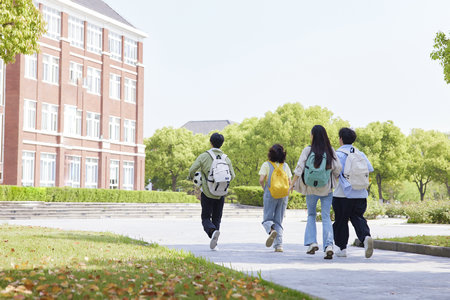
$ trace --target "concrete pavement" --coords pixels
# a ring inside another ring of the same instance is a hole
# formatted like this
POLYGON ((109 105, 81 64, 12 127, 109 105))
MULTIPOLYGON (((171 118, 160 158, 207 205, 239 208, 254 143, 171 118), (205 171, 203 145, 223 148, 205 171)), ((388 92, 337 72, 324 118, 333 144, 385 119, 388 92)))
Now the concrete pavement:
MULTIPOLYGON (((284 253, 276 253, 264 245, 266 236, 258 218, 240 219, 223 219, 218 251, 209 251, 209 240, 203 231, 199 218, 185 219, 87 219, 16 220, 0 221, 3 223, 52 227, 75 230, 107 231, 122 234, 152 242, 156 242, 167 247, 185 250, 219 264, 255 275, 259 272, 264 279, 326 299, 349 299, 357 297, 361 299, 450 299, 450 259, 446 258, 399 252, 375 250, 372 258, 364 259, 364 249, 349 246, 347 258, 335 257, 331 260, 323 260, 322 249, 314 255, 307 255, 303 240, 306 223, 293 218, 287 218, 285 222, 284 253)), ((415 235, 450 235, 450 225, 405 224, 406 220, 394 219, 368 221, 373 237, 389 237, 415 235)), ((318 222, 318 241, 321 245, 321 226, 318 222)), ((355 238, 354 230, 350 227, 350 242, 355 238)))

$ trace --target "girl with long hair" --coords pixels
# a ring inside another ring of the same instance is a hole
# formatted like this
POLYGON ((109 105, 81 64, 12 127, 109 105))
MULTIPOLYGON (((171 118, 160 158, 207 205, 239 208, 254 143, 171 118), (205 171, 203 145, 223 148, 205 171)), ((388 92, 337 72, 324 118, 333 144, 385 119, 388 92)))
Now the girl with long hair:
POLYGON ((304 239, 304 245, 308 247, 307 254, 314 254, 319 248, 317 241, 316 224, 316 207, 320 198, 321 206, 324 257, 326 259, 332 259, 334 253, 333 248, 334 237, 330 214, 331 205, 333 196, 332 192, 334 187, 336 187, 337 179, 342 168, 335 151, 331 145, 326 131, 324 127, 320 125, 315 125, 311 131, 311 145, 303 149, 294 172, 294 176, 290 188, 291 192, 294 188, 306 196, 308 216, 304 239))

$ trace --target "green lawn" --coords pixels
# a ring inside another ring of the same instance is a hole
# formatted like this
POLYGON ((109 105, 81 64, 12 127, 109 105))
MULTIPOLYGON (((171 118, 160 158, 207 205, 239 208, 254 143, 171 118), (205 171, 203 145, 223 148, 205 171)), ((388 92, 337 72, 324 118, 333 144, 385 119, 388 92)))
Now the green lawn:
POLYGON ((450 247, 450 236, 429 236, 421 235, 421 236, 399 237, 395 238, 391 238, 381 239, 383 240, 410 243, 428 245, 447 247, 450 247))
POLYGON ((182 251, 178 251, 117 235, 106 233, 99 233, 67 231, 38 227, 26 227, 6 225, 0 225, 0 298, 13 298, 78 299, 129 299, 133 298, 198 299, 313 299, 307 295, 215 264, 182 251))

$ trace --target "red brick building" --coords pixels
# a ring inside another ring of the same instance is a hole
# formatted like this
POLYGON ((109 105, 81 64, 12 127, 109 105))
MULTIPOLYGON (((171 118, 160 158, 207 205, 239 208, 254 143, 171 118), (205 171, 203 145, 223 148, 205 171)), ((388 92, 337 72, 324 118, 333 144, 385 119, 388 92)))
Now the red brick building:
POLYGON ((47 23, 47 33, 40 40, 40 53, 30 56, 18 55, 15 63, 1 68, 0 79, 4 84, 0 100, 0 117, 3 135, 0 157, 1 183, 7 185, 30 186, 68 186, 75 187, 129 189, 144 190, 145 156, 143 141, 144 72, 143 59, 143 40, 147 35, 134 27, 101 0, 43 0, 35 2, 47 23))

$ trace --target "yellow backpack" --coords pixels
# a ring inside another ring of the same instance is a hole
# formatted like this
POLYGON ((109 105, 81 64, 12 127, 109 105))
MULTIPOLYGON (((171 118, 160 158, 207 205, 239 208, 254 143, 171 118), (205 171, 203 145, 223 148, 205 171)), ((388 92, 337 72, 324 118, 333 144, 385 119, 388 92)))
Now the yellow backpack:
POLYGON ((288 196, 289 190, 289 180, 287 175, 283 168, 283 162, 278 166, 270 161, 269 162, 272 167, 269 172, 268 177, 268 188, 273 198, 277 199, 282 198, 288 196))

